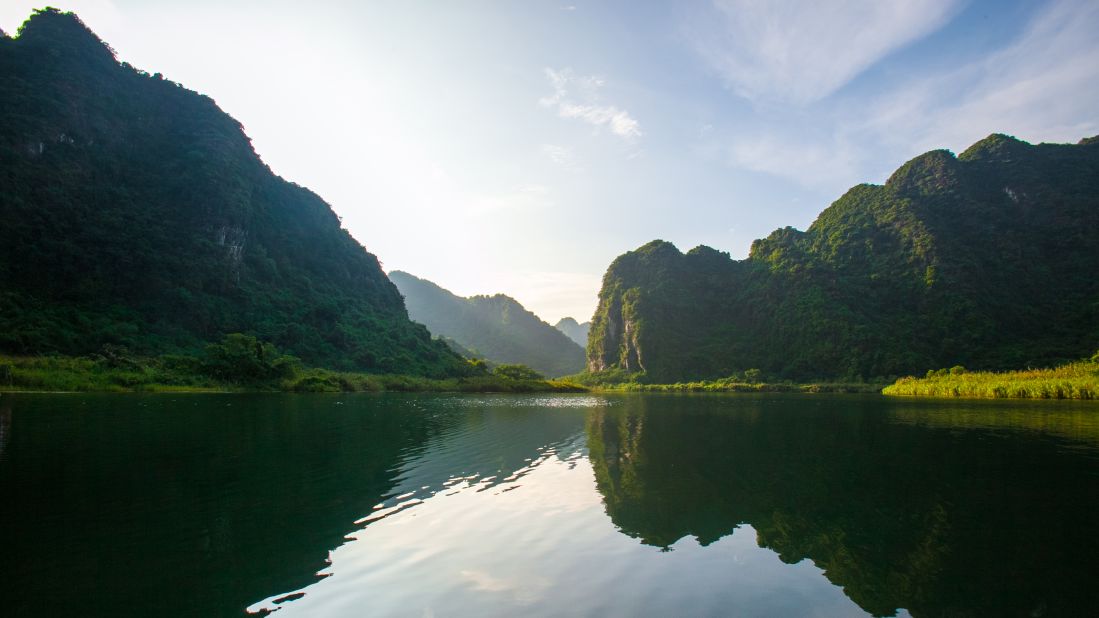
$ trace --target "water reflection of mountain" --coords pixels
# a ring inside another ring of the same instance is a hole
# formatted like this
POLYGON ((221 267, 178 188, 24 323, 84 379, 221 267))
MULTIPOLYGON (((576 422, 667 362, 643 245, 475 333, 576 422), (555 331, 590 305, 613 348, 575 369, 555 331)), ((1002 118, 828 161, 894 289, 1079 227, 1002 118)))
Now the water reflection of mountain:
POLYGON ((886 616, 903 607, 918 616, 1062 616, 1090 614, 1099 600, 1093 580, 1099 569, 1099 523, 1093 498, 1099 494, 1099 466, 1094 451, 1075 450, 1039 434, 954 430, 891 421, 888 404, 878 399, 792 398, 627 398, 624 405, 594 412, 587 421, 590 454, 608 514, 623 533, 664 548, 689 535, 708 545, 746 522, 758 530, 758 543, 777 552, 788 564, 809 558, 856 603, 875 615, 886 616))
POLYGON ((505 398, 440 405, 437 397, 425 412, 425 398, 413 396, 312 397, 262 396, 4 396, 6 457, 0 464, 0 557, 6 616, 234 616, 256 600, 314 583, 329 554, 374 506, 410 492, 431 493, 456 476, 507 476, 531 462, 550 443, 566 448, 583 430, 582 411, 536 418, 505 406, 505 398), (417 457, 430 448, 431 458, 417 457))

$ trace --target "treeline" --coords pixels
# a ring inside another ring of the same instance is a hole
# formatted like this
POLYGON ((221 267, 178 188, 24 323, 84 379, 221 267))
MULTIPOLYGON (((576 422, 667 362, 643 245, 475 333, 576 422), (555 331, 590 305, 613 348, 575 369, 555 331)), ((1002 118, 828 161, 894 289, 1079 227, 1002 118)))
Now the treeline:
POLYGON ((583 373, 563 378, 570 382, 599 391, 627 392, 692 393, 721 393, 725 392, 748 393, 778 392, 795 393, 880 393, 885 382, 856 382, 826 381, 796 382, 776 376, 766 376, 760 369, 751 369, 725 377, 709 380, 680 381, 667 383, 653 383, 643 372, 631 373, 616 368, 601 372, 583 373))
POLYGON ((78 357, 53 355, 24 357, 0 356, 0 391, 126 392, 131 391, 256 391, 323 392, 424 391, 452 392, 572 392, 585 390, 581 385, 564 381, 549 381, 529 368, 521 365, 500 365, 489 371, 482 361, 468 361, 463 376, 439 379, 397 374, 371 374, 338 371, 304 366, 298 358, 281 353, 274 345, 249 335, 234 333, 225 337, 221 342, 207 345, 201 355, 138 356, 119 346, 107 345, 98 353, 78 357))

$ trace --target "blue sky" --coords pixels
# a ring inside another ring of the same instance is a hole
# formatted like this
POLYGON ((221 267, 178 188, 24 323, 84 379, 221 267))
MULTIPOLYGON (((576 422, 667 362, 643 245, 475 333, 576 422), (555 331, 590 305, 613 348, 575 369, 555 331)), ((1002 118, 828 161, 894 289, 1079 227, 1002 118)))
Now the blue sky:
MULTIPOLYGON (((1094 0, 1011 1, 911 0, 648 2, 488 2, 259 2, 119 0, 56 0, 51 4, 76 13, 118 51, 119 58, 209 95, 244 125, 261 157, 280 175, 313 189, 330 203, 351 233, 391 269, 406 270, 461 294, 507 292, 552 323, 562 316, 591 317, 603 272, 614 257, 658 237, 686 249, 703 243, 744 258, 752 240, 787 224, 804 229, 851 185, 882 181, 904 161, 933 148, 959 151, 993 131, 1032 141, 1071 142, 1099 133, 1099 6, 1094 0)), ((38 3, 6 0, 0 8, 0 28, 12 33, 38 3)))

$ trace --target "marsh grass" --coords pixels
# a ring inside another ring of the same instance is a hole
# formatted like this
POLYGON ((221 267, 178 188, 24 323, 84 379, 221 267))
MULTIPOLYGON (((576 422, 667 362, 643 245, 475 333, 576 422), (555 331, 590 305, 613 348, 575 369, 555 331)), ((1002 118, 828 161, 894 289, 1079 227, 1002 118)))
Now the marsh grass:
POLYGON ((807 384, 785 383, 759 383, 708 381, 699 381, 695 382, 681 382, 666 384, 623 383, 593 387, 599 391, 622 392, 682 392, 686 393, 717 392, 760 393, 766 392, 815 393, 879 393, 883 386, 879 384, 857 383, 817 383, 807 384))
POLYGON ((171 357, 151 359, 131 359, 119 364, 100 359, 58 356, 34 356, 30 357, 0 357, 0 390, 15 391, 87 391, 110 392, 177 390, 223 390, 225 386, 212 378, 179 366, 171 357))
POLYGON ((1090 400, 1099 399, 1099 357, 1088 361, 1076 362, 1049 369, 1031 369, 1020 371, 998 372, 968 372, 964 371, 932 372, 925 378, 905 377, 882 390, 884 395, 951 398, 987 398, 1071 399, 1090 400))
POLYGON ((561 380, 511 379, 495 375, 472 376, 456 378, 438 379, 401 375, 378 375, 333 371, 322 369, 308 369, 299 376, 280 383, 280 390, 298 392, 372 392, 389 391, 412 392, 492 392, 514 393, 535 392, 584 392, 586 388, 577 384, 561 380))
POLYGON ((884 385, 879 383, 843 382, 825 382, 807 383, 748 381, 736 378, 729 378, 706 381, 698 381, 655 384, 638 381, 636 376, 619 372, 610 375, 596 374, 582 374, 567 378, 568 380, 596 391, 611 392, 639 392, 692 393, 715 392, 760 393, 765 392, 840 393, 879 393, 884 385))

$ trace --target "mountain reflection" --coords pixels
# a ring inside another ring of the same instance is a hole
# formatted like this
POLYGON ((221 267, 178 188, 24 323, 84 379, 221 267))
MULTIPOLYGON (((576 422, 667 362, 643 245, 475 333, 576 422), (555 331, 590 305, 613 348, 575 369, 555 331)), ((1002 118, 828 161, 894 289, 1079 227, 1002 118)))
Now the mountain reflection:
POLYGON ((1092 614, 1097 598, 1091 577, 1099 570, 1099 525, 1092 500, 1099 492, 1094 451, 1069 448, 1044 434, 1000 433, 952 427, 937 415, 937 425, 923 427, 912 419, 920 413, 906 408, 904 422, 895 422, 882 399, 836 398, 780 398, 632 397, 619 406, 592 411, 587 422, 589 452, 608 515, 622 532, 650 545, 667 548, 687 535, 709 545, 745 523, 756 529, 758 545, 774 550, 788 564, 809 558, 858 605, 874 615, 888 616, 905 607, 915 616, 1063 616, 1092 614))
POLYGON ((396 483, 394 470, 402 455, 439 432, 446 419, 381 413, 368 407, 353 418, 333 406, 333 399, 240 396, 230 397, 192 395, 169 400, 163 397, 121 399, 99 396, 24 398, 15 404, 7 465, 0 466, 0 486, 6 490, 6 504, 0 511, 1 565, 7 578, 9 615, 120 615, 177 615, 210 616, 236 615, 255 598, 308 583, 323 566, 327 548, 337 545, 353 518, 381 500, 396 483))
POLYGON ((456 398, 454 407, 440 397, 370 395, 289 397, 284 395, 187 396, 3 396, 0 435, 6 458, 0 464, 0 554, 5 616, 237 616, 258 599, 308 586, 327 565, 328 555, 376 504, 394 504, 399 495, 441 490, 452 477, 506 477, 526 464, 553 438, 581 442, 582 414, 529 420, 522 410, 506 413, 493 408, 493 399, 456 398), (463 432, 472 436, 460 452, 439 451, 426 464, 410 466, 424 450, 463 432))
POLYGON ((535 396, 343 395, 142 396, 5 394, 0 401, 0 614, 7 616, 242 616, 245 611, 307 616, 416 615, 433 608, 443 615, 719 615, 739 611, 747 615, 852 615, 864 611, 885 617, 904 607, 916 616, 1091 616, 1099 598, 1092 581, 1099 569, 1099 520, 1093 509, 1099 491, 1099 426, 1094 407, 1033 406, 1020 415, 1011 407, 912 403, 852 396, 535 396))

